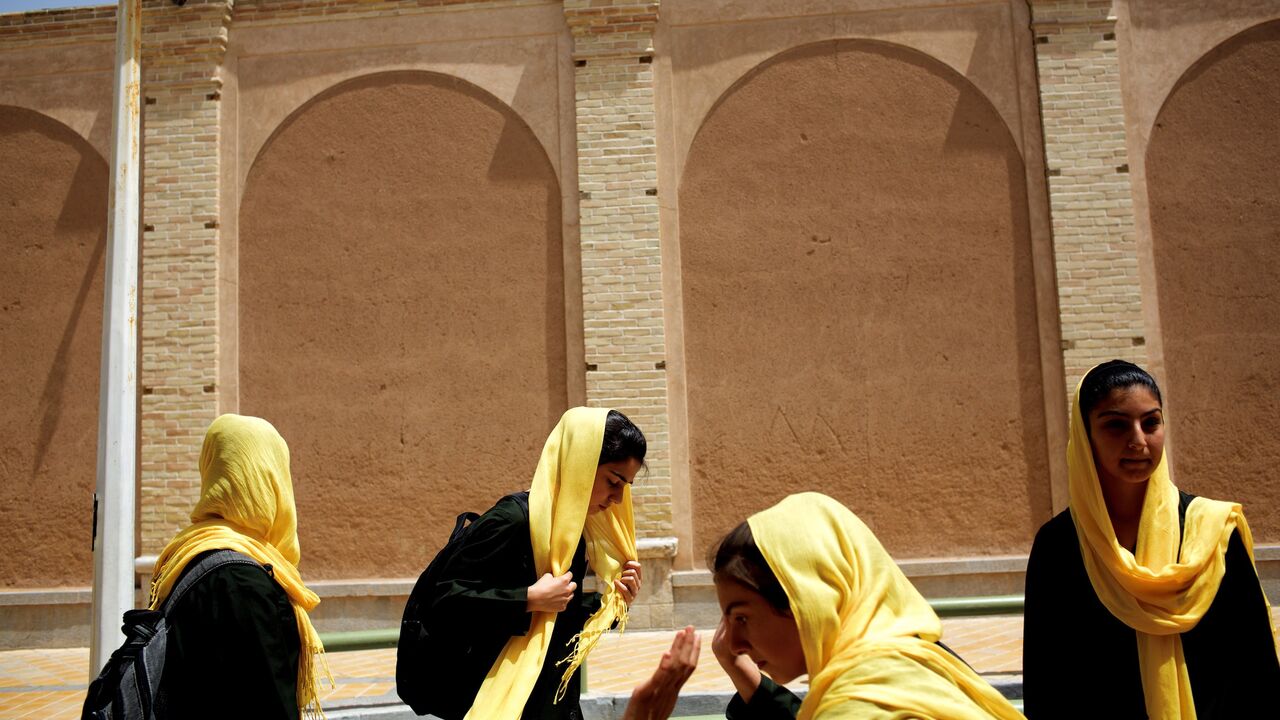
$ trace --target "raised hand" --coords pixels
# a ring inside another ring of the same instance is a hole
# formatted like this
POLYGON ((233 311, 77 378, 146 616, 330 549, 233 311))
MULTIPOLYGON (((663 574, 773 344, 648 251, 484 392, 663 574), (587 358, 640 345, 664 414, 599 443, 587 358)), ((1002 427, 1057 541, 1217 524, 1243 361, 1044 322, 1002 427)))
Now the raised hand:
POLYGON ((669 651, 664 653, 658 667, 652 676, 634 690, 622 720, 666 720, 673 710, 681 688, 696 669, 701 646, 700 640, 692 625, 677 632, 669 651))
POLYGON ((639 594, 641 583, 641 564, 637 561, 632 560, 625 563, 621 577, 614 582, 615 587, 621 595, 629 607, 639 594))
POLYGON ((557 613, 564 610, 572 598, 577 585, 572 579, 572 573, 567 571, 564 575, 556 576, 546 573, 533 585, 528 588, 527 595, 526 610, 530 612, 552 612, 557 613))
POLYGON ((761 681, 761 671, 747 655, 734 653, 732 649, 727 625, 728 619, 723 617, 713 637, 711 648, 717 660, 734 685, 744 702, 750 702, 761 681))

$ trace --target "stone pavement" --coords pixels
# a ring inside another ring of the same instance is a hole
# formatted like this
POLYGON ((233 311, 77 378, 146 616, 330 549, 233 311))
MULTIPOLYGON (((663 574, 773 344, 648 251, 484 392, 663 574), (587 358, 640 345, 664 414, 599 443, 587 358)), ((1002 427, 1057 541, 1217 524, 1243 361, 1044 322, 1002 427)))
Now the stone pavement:
MULTIPOLYGON (((88 649, 0 651, 0 720, 56 720, 77 717, 87 682, 88 649)), ((670 642, 672 632, 631 632, 604 637, 590 658, 584 707, 588 715, 608 720, 633 687, 651 672, 670 642)), ((395 649, 332 653, 327 658, 337 685, 325 692, 324 703, 331 719, 380 717, 389 719, 413 716, 397 704, 394 685, 395 649)), ((944 618, 944 641, 978 671, 1000 686, 1020 688, 1022 633, 1022 616, 998 616, 981 618, 944 618)), ((703 648, 698 669, 686 685, 683 694, 693 698, 708 698, 703 703, 682 703, 682 707, 712 707, 733 692, 710 651, 711 631, 701 631, 703 648)), ((683 714, 713 712, 705 708, 683 714)), ((1280 619, 1280 608, 1272 612, 1280 619)))

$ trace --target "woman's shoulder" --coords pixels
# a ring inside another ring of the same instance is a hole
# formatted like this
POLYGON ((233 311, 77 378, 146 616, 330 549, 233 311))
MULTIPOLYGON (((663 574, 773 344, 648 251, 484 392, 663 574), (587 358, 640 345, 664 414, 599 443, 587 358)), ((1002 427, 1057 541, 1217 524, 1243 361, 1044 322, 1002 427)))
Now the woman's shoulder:
POLYGON ((275 580, 268 565, 241 563, 229 563, 215 568, 199 579, 169 612, 170 623, 179 632, 204 627, 198 634, 214 627, 216 632, 252 632, 244 628, 259 628, 291 625, 295 622, 292 607, 287 593, 275 580))
POLYGON ((196 604, 205 604, 225 602, 242 603, 254 597, 272 601, 282 601, 288 605, 287 593, 273 578, 271 565, 253 564, 241 562, 234 562, 222 565, 211 570, 195 584, 190 589, 182 600, 196 604))
POLYGON ((1067 540, 1076 541, 1076 532, 1074 522, 1069 508, 1063 510, 1042 525, 1037 532, 1035 538, 1035 546, 1044 543, 1055 543, 1067 540))
POLYGON ((528 491, 523 491, 506 495, 498 499, 490 509, 483 513, 478 521, 528 522, 528 491))

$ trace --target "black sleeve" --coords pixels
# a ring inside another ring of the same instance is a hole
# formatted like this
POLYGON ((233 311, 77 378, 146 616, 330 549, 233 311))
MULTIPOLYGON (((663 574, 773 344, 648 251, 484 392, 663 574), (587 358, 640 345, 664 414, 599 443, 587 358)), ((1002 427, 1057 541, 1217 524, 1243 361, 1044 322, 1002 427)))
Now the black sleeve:
POLYGON ((750 702, 744 702, 740 694, 735 693, 726 710, 726 719, 731 720, 790 720, 796 717, 802 703, 801 699, 786 688, 778 685, 762 674, 761 681, 750 702))
POLYGON ((175 718, 238 717, 246 707, 253 708, 256 718, 298 720, 297 681, 300 643, 294 612, 285 592, 261 568, 233 563, 214 570, 193 587, 172 612, 163 686, 168 686, 169 705, 175 718))
POLYGON ((1062 584, 1067 553, 1060 552, 1056 517, 1040 529, 1035 538, 1028 560, 1025 583, 1023 658, 1023 688, 1026 717, 1033 719, 1073 717, 1078 709, 1070 701, 1076 679, 1071 641, 1064 636, 1061 619, 1072 617, 1077 608, 1066 607, 1069 594, 1062 584))
POLYGON ((1237 532, 1229 540, 1224 575, 1212 605, 1198 625, 1182 636, 1185 655, 1198 717, 1206 719, 1256 716, 1257 709, 1275 703, 1275 689, 1280 686, 1280 667, 1266 602, 1255 568, 1237 532))
POLYGON ((532 615, 526 611, 528 586, 536 582, 527 515, 514 499, 505 498, 475 521, 461 547, 443 570, 442 578, 433 594, 435 599, 433 609, 439 616, 457 619, 462 622, 472 622, 496 625, 508 630, 511 635, 524 635, 528 630, 532 615))

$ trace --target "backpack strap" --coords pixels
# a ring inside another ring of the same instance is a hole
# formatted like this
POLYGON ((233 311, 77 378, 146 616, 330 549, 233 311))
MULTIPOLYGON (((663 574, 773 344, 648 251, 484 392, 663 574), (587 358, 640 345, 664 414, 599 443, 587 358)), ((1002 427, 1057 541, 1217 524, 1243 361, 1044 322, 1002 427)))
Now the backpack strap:
POLYGON ((167 616, 171 609, 176 606, 183 596, 204 577, 213 571, 221 567, 232 564, 239 564, 250 565, 261 568, 265 572, 269 572, 262 564, 245 554, 230 549, 221 549, 206 555, 185 571, 159 610, 167 616))

